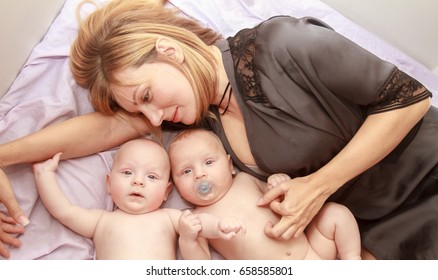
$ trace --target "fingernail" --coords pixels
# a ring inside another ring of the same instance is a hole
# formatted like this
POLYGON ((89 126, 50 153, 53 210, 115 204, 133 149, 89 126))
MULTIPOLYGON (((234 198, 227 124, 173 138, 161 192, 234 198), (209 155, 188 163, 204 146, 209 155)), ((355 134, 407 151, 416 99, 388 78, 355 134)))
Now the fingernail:
POLYGON ((30 223, 29 219, 25 216, 21 216, 18 218, 18 222, 24 226, 28 225, 30 223))
POLYGON ((262 205, 263 201, 263 198, 260 198, 257 203, 257 205, 262 205))

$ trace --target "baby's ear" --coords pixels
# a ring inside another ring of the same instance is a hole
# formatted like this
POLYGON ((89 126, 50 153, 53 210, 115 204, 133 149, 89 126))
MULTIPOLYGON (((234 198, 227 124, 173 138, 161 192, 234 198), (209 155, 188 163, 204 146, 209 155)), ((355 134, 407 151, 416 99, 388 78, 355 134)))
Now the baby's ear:
POLYGON ((178 63, 182 64, 184 61, 184 54, 182 50, 178 44, 172 40, 169 39, 164 37, 159 37, 161 38, 158 38, 155 44, 156 49, 159 54, 164 55, 171 58, 176 60, 178 63))
POLYGON ((170 180, 168 183, 168 184, 165 195, 163 201, 167 201, 169 195, 171 190, 172 190, 172 184, 170 180))
POLYGON ((106 177, 106 185, 107 193, 110 194, 110 188, 111 178, 110 174, 107 174, 106 177))
POLYGON ((228 158, 230 169, 232 175, 235 175, 237 173, 234 166, 230 155, 228 154, 227 156, 228 158))

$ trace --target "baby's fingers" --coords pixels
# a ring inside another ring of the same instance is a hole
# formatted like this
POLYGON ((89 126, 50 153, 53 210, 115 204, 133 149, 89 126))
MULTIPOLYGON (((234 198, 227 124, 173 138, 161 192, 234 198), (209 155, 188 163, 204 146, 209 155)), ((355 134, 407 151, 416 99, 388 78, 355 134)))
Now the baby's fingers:
POLYGON ((280 185, 282 183, 286 181, 290 180, 290 176, 286 174, 282 173, 277 173, 279 174, 275 174, 268 177, 267 183, 272 187, 276 187, 280 185))
POLYGON ((225 219, 220 222, 219 227, 220 231, 224 233, 236 233, 242 232, 243 236, 246 232, 246 226, 244 222, 240 220, 236 219, 225 219))

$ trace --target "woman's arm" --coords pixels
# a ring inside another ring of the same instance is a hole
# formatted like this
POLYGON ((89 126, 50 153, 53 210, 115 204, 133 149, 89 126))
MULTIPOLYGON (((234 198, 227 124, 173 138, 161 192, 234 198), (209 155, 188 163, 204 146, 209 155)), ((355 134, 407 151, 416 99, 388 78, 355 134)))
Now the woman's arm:
POLYGON ((97 112, 93 112, 85 115, 80 116, 52 125, 46 127, 36 132, 5 144, 0 145, 0 165, 5 166, 21 163, 29 163, 44 160, 59 152, 63 152, 63 158, 71 158, 89 155, 98 152, 115 147, 128 140, 138 137, 147 131, 146 125, 141 123, 141 118, 125 115, 108 116, 97 112))
POLYGON ((327 164, 316 172, 308 176, 292 179, 271 190, 263 196, 258 205, 265 205, 270 203, 272 210, 281 215, 281 220, 275 225, 267 225, 265 231, 269 236, 286 239, 297 236, 303 232, 305 228, 321 208, 328 197, 335 192, 345 183, 368 169, 388 155, 402 140, 413 127, 425 114, 430 106, 430 98, 407 107, 368 116, 364 123, 344 149, 327 164), (284 200, 280 202, 274 200, 284 194, 284 200))

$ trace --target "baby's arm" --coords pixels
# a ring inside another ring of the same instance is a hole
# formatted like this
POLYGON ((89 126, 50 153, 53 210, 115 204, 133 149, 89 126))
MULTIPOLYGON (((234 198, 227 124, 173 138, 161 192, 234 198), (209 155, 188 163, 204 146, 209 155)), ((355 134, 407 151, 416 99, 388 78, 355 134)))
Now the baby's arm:
POLYGON ((246 227, 244 222, 238 219, 232 218, 219 218, 210 214, 200 213, 196 214, 200 220, 202 229, 199 233, 200 236, 209 239, 220 239, 229 240, 236 236, 240 232, 244 235, 246 232, 246 227))
POLYGON ((211 259, 210 251, 208 247, 208 242, 205 240, 212 239, 221 239, 228 240, 234 237, 237 233, 242 232, 242 234, 246 234, 246 226, 242 221, 232 218, 221 218, 208 214, 203 213, 197 214, 193 214, 187 210, 182 213, 182 214, 179 220, 179 232, 180 236, 179 241, 180 248, 183 259, 211 259))
POLYGON ((179 244, 181 255, 184 260, 194 259, 193 260, 199 259, 207 260, 211 259, 211 256, 209 248, 207 239, 198 236, 198 235, 202 228, 200 219, 189 210, 183 211, 178 220, 179 244))
POLYGON ((33 167, 35 178, 37 188, 41 199, 48 211, 60 222, 74 231, 83 236, 91 238, 93 234, 98 221, 104 212, 104 211, 100 209, 88 210, 72 204, 59 187, 55 173, 60 159, 61 153, 57 153, 53 158, 41 163, 34 164, 33 167))

